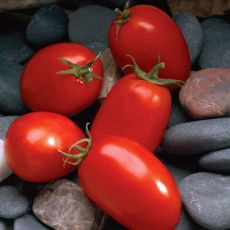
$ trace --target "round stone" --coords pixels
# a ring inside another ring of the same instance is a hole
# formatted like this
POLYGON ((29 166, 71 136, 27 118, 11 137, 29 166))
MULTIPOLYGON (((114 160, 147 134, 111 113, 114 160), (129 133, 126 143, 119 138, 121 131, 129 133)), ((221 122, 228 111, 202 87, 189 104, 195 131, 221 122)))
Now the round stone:
POLYGON ((28 210, 29 206, 29 202, 27 198, 23 195, 19 193, 19 192, 15 187, 11 186, 0 186, 0 217, 9 219, 16 218, 22 215, 28 210))
POLYGON ((35 12, 29 23, 26 31, 26 35, 29 42, 33 45, 37 47, 41 47, 57 42, 64 40, 67 36, 68 24, 68 17, 63 8, 58 5, 54 4, 50 5, 48 5, 41 8, 35 12))
POLYGON ((202 44, 203 39, 203 35, 200 23, 196 17, 191 14, 187 12, 182 12, 184 13, 180 13, 175 16, 174 15, 174 19, 177 24, 181 30, 183 34, 189 49, 191 63, 193 63, 197 58, 200 52, 202 44))

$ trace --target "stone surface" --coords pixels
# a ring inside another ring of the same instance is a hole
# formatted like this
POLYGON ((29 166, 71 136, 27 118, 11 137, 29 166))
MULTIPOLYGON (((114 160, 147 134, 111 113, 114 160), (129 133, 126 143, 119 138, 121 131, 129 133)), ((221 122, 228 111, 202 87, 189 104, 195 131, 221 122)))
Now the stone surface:
POLYGON ((27 198, 18 191, 17 188, 16 188, 12 186, 0 186, 0 217, 9 219, 16 218, 22 215, 27 211, 29 207, 29 203, 27 198))
POLYGON ((200 229, 188 215, 184 209, 183 207, 181 214, 180 220, 175 230, 192 230, 197 229, 195 230, 200 230, 200 229))
POLYGON ((1 220, 0 222, 0 230, 7 230, 7 228, 5 224, 5 222, 4 224, 1 220))
POLYGON ((103 64, 104 70, 103 85, 100 96, 98 97, 102 98, 106 97, 108 93, 113 86, 120 78, 122 74, 121 72, 116 65, 109 48, 107 48, 107 49, 103 51, 100 58, 103 64))
POLYGON ((15 115, 22 114, 28 111, 21 98, 19 88, 20 75, 21 75, 23 68, 23 66, 14 63, 4 59, 0 58, 1 65, 0 66, 0 109, 4 114, 15 115))
POLYGON ((230 115, 230 90, 229 92, 230 84, 230 68, 212 68, 208 69, 204 69, 191 74, 180 91, 180 102, 182 106, 192 118, 196 119, 200 119, 230 115))
POLYGON ((174 154, 201 154, 207 152, 219 150, 225 148, 230 148, 230 118, 217 118, 215 119, 210 119, 190 122, 179 124, 174 126, 167 129, 163 139, 162 146, 163 150, 167 153, 174 154))
POLYGON ((14 230, 46 230, 51 229, 47 227, 40 222, 32 215, 25 215, 15 220, 14 225, 14 230))
MULTIPOLYGON (((32 56, 34 52, 28 45, 25 38, 22 34, 18 33, 12 33, 8 34, 5 34, 0 36, 0 59, 2 63, 2 58, 13 62, 13 64, 22 63, 23 63, 27 60, 32 56)), ((1 66, 3 65, 1 62, 1 66)))
POLYGON ((73 13, 70 17, 69 27, 68 28, 70 40, 73 42, 81 43, 85 45, 91 49, 96 53, 98 53, 108 47, 108 33, 109 27, 111 23, 115 16, 114 11, 105 7, 97 5, 89 5, 91 6, 86 6, 79 9, 73 13))
POLYGON ((203 44, 198 62, 200 67, 203 69, 206 68, 210 68, 214 67, 215 68, 224 67, 229 68, 230 66, 230 26, 227 22, 222 19, 216 18, 212 18, 206 20, 201 23, 202 27, 203 35, 203 44))
POLYGON ((3 116, 5 117, 0 117, 0 139, 4 140, 5 136, 6 133, 8 128, 14 120, 18 118, 20 116, 3 116))
POLYGON ((75 184, 70 181, 63 179, 64 180, 59 180, 46 186, 38 195, 35 199, 33 205, 33 211, 36 216, 44 223, 53 228, 57 230, 77 230, 84 229, 97 230, 101 229, 104 224, 104 215, 101 210, 92 204, 83 191, 80 186, 75 184))
POLYGON ((63 8, 62 9, 59 5, 53 4, 52 5, 48 5, 41 8, 34 14, 29 23, 26 31, 26 35, 29 42, 33 45, 37 47, 41 47, 54 43, 64 40, 67 36, 68 24, 68 17, 63 8))
POLYGON ((180 13, 173 17, 176 23, 179 27, 183 34, 189 49, 191 63, 193 63, 197 58, 200 52, 202 44, 203 39, 203 35, 200 23, 196 17, 189 13, 186 12, 180 13))
POLYGON ((216 172, 230 172, 230 148, 226 149, 224 149, 222 150, 216 151, 206 154, 205 155, 201 157, 199 162, 200 166, 204 168, 205 169, 216 172))
POLYGON ((183 202, 190 216, 200 225, 205 228, 219 230, 224 230, 230 228, 230 198, 229 194, 230 188, 230 176, 225 176, 218 174, 207 173, 201 172, 202 173, 197 173, 187 177, 180 183, 180 190, 182 197, 183 202))

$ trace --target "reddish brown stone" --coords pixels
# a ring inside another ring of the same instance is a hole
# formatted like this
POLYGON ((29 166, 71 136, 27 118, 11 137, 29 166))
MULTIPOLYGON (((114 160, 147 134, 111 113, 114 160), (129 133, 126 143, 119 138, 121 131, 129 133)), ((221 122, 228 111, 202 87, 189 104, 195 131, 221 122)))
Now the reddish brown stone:
POLYGON ((179 96, 180 102, 182 106, 192 118, 197 119, 201 119, 214 117, 218 117, 230 115, 230 68, 211 68, 205 69, 191 74, 185 84, 182 88, 179 96))

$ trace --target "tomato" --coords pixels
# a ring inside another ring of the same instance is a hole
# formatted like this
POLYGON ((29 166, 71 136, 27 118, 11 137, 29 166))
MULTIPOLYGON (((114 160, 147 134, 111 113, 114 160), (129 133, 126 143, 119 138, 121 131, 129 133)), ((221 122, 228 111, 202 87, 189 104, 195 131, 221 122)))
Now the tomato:
MULTIPOLYGON (((109 34, 109 43, 112 54, 118 66, 121 68, 130 63, 130 58, 127 57, 127 54, 133 56, 139 65, 145 72, 149 72, 152 67, 156 64, 159 57, 161 61, 165 63, 166 68, 160 72, 160 77, 165 78, 173 78, 179 80, 184 80, 189 76, 190 68, 190 63, 189 52, 183 35, 174 21, 165 13, 156 7, 148 5, 137 5, 126 9, 122 12, 118 10, 118 15, 114 20, 110 27, 109 34), (120 24, 120 29, 117 28, 120 24)), ((130 73, 132 69, 126 68, 125 73, 130 73)))
POLYGON ((174 230, 180 217, 181 203, 180 195, 175 182, 171 175, 161 162, 150 152, 140 145, 128 139, 123 138, 110 135, 107 135, 93 143, 91 148, 85 158, 80 165, 78 169, 79 180, 81 185, 89 197, 103 210, 127 228, 134 230, 174 230))
MULTIPOLYGON (((13 122, 6 133, 5 144, 5 157, 10 167, 14 172, 17 175, 25 180, 33 182, 46 182, 63 176, 75 169, 73 165, 63 163, 63 156, 57 150, 68 151, 69 147, 78 140, 84 138, 85 136, 81 129, 65 116, 49 112, 32 112, 20 117, 13 122)), ((77 153, 76 149, 75 151, 71 153, 77 153)))
MULTIPOLYGON (((145 77, 145 73, 140 73, 144 75, 143 78, 134 73, 132 73, 125 76, 118 81, 111 90, 103 102, 93 121, 91 129, 91 133, 93 140, 99 139, 106 134, 111 134, 127 138, 137 142, 145 146, 149 151, 154 151, 160 143, 168 123, 171 111, 171 96, 169 90, 165 87, 160 86, 150 81, 161 81, 156 75, 154 80, 154 78, 150 76, 145 77)), ((161 68, 162 62, 153 68, 161 68)))
POLYGON ((54 44, 42 49, 33 56, 26 66, 21 76, 20 91, 25 104, 33 111, 46 111, 59 113, 68 116, 76 114, 85 109, 97 99, 100 93, 102 85, 103 67, 101 61, 97 59, 92 51, 82 45, 74 43, 60 43, 58 44, 54 44))

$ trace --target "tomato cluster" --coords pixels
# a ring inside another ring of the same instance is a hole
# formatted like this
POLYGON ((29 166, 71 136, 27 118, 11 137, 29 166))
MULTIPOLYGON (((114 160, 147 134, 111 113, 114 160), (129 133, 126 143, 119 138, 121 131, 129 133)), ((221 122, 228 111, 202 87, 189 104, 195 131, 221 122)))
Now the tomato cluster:
POLYGON ((95 118, 87 137, 76 124, 66 117, 76 114, 90 106, 98 97, 102 88, 103 68, 100 58, 82 44, 62 43, 49 46, 37 52, 27 64, 22 74, 20 86, 22 98, 29 108, 34 111, 19 118, 8 129, 5 142, 5 154, 9 165, 16 174, 26 180, 34 182, 40 182, 49 181, 65 175, 75 169, 74 165, 79 165, 78 172, 81 184, 87 194, 97 205, 123 225, 133 230, 174 230, 179 219, 181 206, 180 196, 175 181, 165 167, 153 154, 160 142, 165 131, 171 110, 171 97, 169 89, 173 88, 187 78, 190 68, 190 64, 188 50, 182 34, 172 19, 159 9, 148 5, 138 5, 130 8, 126 5, 124 11, 117 10, 117 15, 110 27, 109 40, 111 51, 117 64, 127 75, 116 83, 102 104, 95 118))

